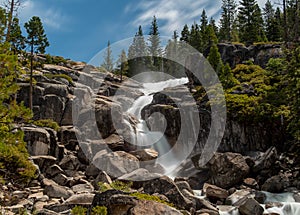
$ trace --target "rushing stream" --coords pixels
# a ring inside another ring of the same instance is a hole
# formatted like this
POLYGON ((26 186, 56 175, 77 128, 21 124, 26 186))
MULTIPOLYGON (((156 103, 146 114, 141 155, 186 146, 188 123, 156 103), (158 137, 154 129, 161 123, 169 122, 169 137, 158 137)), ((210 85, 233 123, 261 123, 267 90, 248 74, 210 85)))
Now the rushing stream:
POLYGON ((168 142, 163 133, 150 131, 146 123, 141 116, 141 112, 143 108, 152 102, 154 93, 162 91, 166 88, 179 86, 188 83, 188 78, 182 78, 180 79, 171 79, 166 81, 151 83, 144 83, 142 89, 140 89, 145 95, 140 97, 133 103, 132 107, 127 110, 127 112, 135 116, 139 121, 137 125, 135 131, 133 128, 131 133, 132 139, 132 144, 133 144, 139 147, 154 148, 160 155, 164 155, 168 152, 167 156, 159 156, 156 162, 163 166, 166 169, 168 169, 168 173, 172 168, 172 166, 176 167, 176 160, 175 156, 169 153, 171 148, 168 142))
MULTIPOLYGON (((139 97, 127 111, 129 114, 133 115, 138 119, 138 123, 134 130, 128 121, 127 123, 131 128, 132 143, 138 147, 143 148, 153 148, 159 153, 160 157, 155 161, 168 170, 169 173, 176 168, 177 160, 175 155, 169 152, 171 148, 167 140, 162 132, 154 132, 149 129, 146 123, 141 116, 141 112, 144 107, 148 105, 152 102, 154 93, 162 91, 166 88, 179 86, 187 83, 189 79, 185 78, 179 79, 171 79, 166 81, 151 83, 144 83, 142 89, 140 89, 144 94, 144 96, 139 97), (160 156, 167 154, 168 156, 160 156)), ((292 193, 273 194, 265 192, 266 198, 266 203, 272 203, 276 202, 281 203, 282 206, 267 208, 265 203, 261 205, 264 207, 264 214, 273 214, 271 213, 282 215, 300 215, 300 203, 296 203, 292 193)), ((239 215, 238 208, 229 206, 219 207, 219 213, 222 215, 239 215)), ((195 195, 199 198, 205 198, 205 196, 202 196, 201 191, 195 191, 195 195)))
MULTIPOLYGON (((290 192, 277 194, 266 192, 262 192, 266 195, 265 204, 260 205, 264 208, 264 214, 293 215, 300 215, 300 203, 295 201, 294 196, 293 198, 294 193, 288 193, 290 192), (277 207, 268 207, 266 206, 270 203, 279 203, 277 207)), ((218 206, 220 215, 240 215, 239 211, 237 207, 229 206, 218 206)), ((202 192, 198 190, 193 191, 197 197, 200 198, 205 198, 205 195, 202 195, 202 192)))

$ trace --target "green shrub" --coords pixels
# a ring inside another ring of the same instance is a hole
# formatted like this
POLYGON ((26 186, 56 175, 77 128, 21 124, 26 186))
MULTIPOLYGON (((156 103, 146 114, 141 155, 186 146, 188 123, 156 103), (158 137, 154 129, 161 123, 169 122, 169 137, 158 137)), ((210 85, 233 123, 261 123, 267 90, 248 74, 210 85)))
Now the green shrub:
POLYGON ((98 183, 99 189, 100 192, 104 192, 111 189, 117 190, 125 192, 129 192, 130 191, 132 186, 132 182, 127 182, 127 183, 116 180, 117 181, 114 181, 110 184, 105 183, 101 182, 98 183))
POLYGON ((93 208, 91 214, 92 215, 107 215, 107 208, 104 206, 97 206, 93 208))
POLYGON ((65 74, 45 74, 46 77, 50 79, 58 79, 62 78, 67 80, 69 83, 70 84, 74 86, 74 84, 73 79, 69 76, 65 74))
POLYGON ((71 214, 74 215, 86 215, 87 209, 83 207, 79 206, 75 206, 71 211, 71 214))
POLYGON ((132 193, 128 195, 138 198, 140 200, 154 201, 160 203, 165 204, 171 207, 176 207, 173 204, 161 199, 157 196, 150 195, 150 194, 135 192, 136 193, 132 193))
POLYGON ((32 122, 33 124, 40 127, 46 127, 51 128, 56 131, 57 131, 61 128, 60 127, 57 122, 56 122, 51 119, 39 119, 41 120, 33 121, 32 122))
MULTIPOLYGON (((26 144, 22 139, 23 135, 23 131, 17 131, 18 135, 21 138, 18 138, 16 143, 14 144, 10 143, 5 140, 0 140, 0 165, 2 169, 6 169, 8 174, 4 177, 10 176, 8 177, 13 178, 21 177, 20 180, 25 183, 31 179, 36 177, 35 173, 36 169, 33 164, 29 160, 29 155, 26 149, 26 144)), ((16 134, 7 135, 7 133, 5 139, 14 139, 16 134)), ((1 128, 0 132, 0 136, 5 132, 1 128)))
POLYGON ((44 63, 48 64, 52 64, 57 65, 63 63, 61 64, 66 64, 67 62, 67 60, 60 56, 52 56, 48 54, 46 54, 45 56, 46 58, 46 62, 44 63))

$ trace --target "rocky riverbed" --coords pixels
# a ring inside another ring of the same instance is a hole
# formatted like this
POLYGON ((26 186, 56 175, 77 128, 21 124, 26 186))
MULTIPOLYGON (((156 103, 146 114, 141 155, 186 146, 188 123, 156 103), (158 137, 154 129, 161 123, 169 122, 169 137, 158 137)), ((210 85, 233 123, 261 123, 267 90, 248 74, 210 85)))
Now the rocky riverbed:
MULTIPOLYGON (((37 178, 24 187, 13 181, 1 187, 0 192, 1 209, 3 214, 44 214, 68 214, 76 206, 81 206, 90 211, 97 206, 105 206, 110 214, 213 214, 284 214, 293 214, 300 206, 300 169, 298 164, 294 163, 292 158, 278 150, 278 139, 268 137, 277 132, 263 123, 257 127, 229 120, 226 127, 225 136, 217 152, 204 167, 199 165, 199 154, 207 133, 210 119, 206 112, 200 111, 201 129, 198 142, 193 152, 172 175, 164 176, 165 168, 153 162, 159 155, 157 151, 149 147, 139 148, 128 141, 132 127, 137 124, 138 119, 125 111, 142 95, 141 84, 133 80, 127 79, 122 83, 113 74, 100 72, 94 67, 78 62, 69 62, 58 65, 45 65, 34 72, 36 83, 34 87, 33 105, 34 119, 50 119, 60 124, 60 129, 56 131, 47 127, 40 127, 28 124, 22 126, 31 160, 37 166, 37 178), (111 189, 101 192, 101 184, 110 184, 117 179, 124 182, 134 181, 131 188, 126 191, 119 189, 111 189), (285 203, 285 199, 270 198, 270 193, 285 193, 290 204, 285 203), (150 200, 137 194, 156 196, 163 201, 150 200), (80 101, 83 109, 75 110, 80 101), (95 123, 97 130, 89 129, 95 123), (101 164, 104 168, 98 169, 96 164, 101 164), (100 134, 102 139, 93 138, 100 134), (110 115, 113 110, 114 116, 110 115), (82 138, 87 136, 92 138, 82 138)), ((174 106, 174 101, 185 104, 186 87, 178 86, 153 94, 153 101, 142 110, 142 115, 145 120, 155 112, 163 114, 167 120, 166 136, 171 145, 178 133, 178 107, 174 106), (170 101, 162 95, 176 92, 170 101)), ((18 101, 28 102, 29 85, 25 78, 18 80, 21 88, 17 97, 18 101)), ((44 61, 43 56, 39 56, 39 61, 44 61)))

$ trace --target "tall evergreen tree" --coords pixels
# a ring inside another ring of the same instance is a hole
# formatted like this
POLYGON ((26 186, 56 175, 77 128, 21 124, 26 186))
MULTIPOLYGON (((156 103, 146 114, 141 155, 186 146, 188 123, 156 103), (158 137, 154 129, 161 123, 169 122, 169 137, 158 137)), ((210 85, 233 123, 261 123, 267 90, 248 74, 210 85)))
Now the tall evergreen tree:
POLYGON ((213 69, 217 72, 217 74, 221 73, 221 71, 223 68, 223 64, 220 53, 219 52, 217 45, 214 43, 213 43, 210 49, 209 55, 208 55, 207 59, 211 65, 213 69))
POLYGON ((117 62, 118 66, 118 72, 120 76, 121 82, 123 81, 123 75, 127 75, 128 69, 129 69, 127 56, 125 50, 122 50, 122 51, 117 62))
POLYGON ((12 98, 18 92, 19 87, 15 81, 18 77, 15 69, 20 67, 18 64, 18 58, 10 50, 9 44, 4 42, 6 35, 6 25, 5 10, 0 10, 0 37, 4 40, 0 42, 0 91, 0 165, 1 169, 0 174, 0 180, 4 179, 8 180, 12 179, 19 182, 28 182, 27 180, 33 178, 36 170, 32 163, 28 159, 29 155, 26 149, 26 144, 23 139, 24 135, 22 131, 17 127, 17 123, 22 123, 27 122, 31 117, 31 113, 29 109, 25 108, 23 104, 17 104, 16 100, 12 98))
POLYGON ((107 71, 112 72, 114 67, 114 62, 112 61, 114 61, 111 48, 110 43, 110 41, 108 41, 106 50, 105 51, 103 58, 104 57, 102 64, 100 65, 107 70, 107 71))
POLYGON ((263 25, 263 21, 261 11, 258 5, 256 0, 241 0, 238 15, 238 19, 239 37, 241 41, 250 44, 264 40, 265 34, 264 35, 263 25))
POLYGON ((128 53, 128 63, 129 65, 128 76, 131 77, 137 74, 146 70, 149 63, 147 46, 143 35, 142 27, 140 26, 139 25, 138 31, 133 39, 133 41, 129 48, 128 53))
POLYGON ((174 31, 172 38, 172 40, 169 40, 167 45, 165 49, 165 53, 166 59, 164 59, 164 72, 169 74, 173 76, 177 76, 178 70, 178 66, 176 63, 176 59, 178 59, 179 49, 178 36, 176 31, 174 31))
POLYGON ((7 17, 6 12, 4 8, 0 7, 0 43, 3 43, 5 39, 5 33, 7 22, 7 17))
POLYGON ((233 39, 233 27, 236 14, 236 11, 237 5, 235 1, 236 0, 222 0, 222 9, 220 23, 219 37, 221 41, 226 41, 231 42, 233 39))
POLYGON ((235 78, 233 73, 228 63, 227 63, 220 72, 219 74, 219 78, 224 88, 227 89, 231 88, 237 85, 238 84, 239 84, 237 79, 235 78))
POLYGON ((280 41, 281 36, 280 21, 280 10, 278 15, 278 11, 276 11, 277 15, 275 15, 275 11, 271 2, 268 0, 265 5, 264 9, 264 16, 266 35, 268 41, 280 41), (279 20, 278 18, 279 15, 279 20))
POLYGON ((217 25, 216 26, 216 22, 214 18, 212 16, 209 22, 209 27, 210 25, 213 29, 216 35, 216 37, 219 33, 219 29, 217 25))
POLYGON ((288 41, 295 41, 297 42, 299 35, 300 31, 299 26, 299 0, 289 0, 288 2, 287 0, 286 13, 287 24, 285 28, 287 29, 287 37, 288 41))
POLYGON ((202 40, 201 33, 199 27, 200 26, 196 23, 194 23, 191 27, 190 33, 189 44, 193 47, 199 51, 203 50, 202 49, 202 40))
POLYGON ((201 43, 201 46, 199 50, 202 54, 209 46, 208 36, 207 33, 208 21, 206 13, 207 12, 203 9, 201 16, 200 23, 201 23, 200 26, 201 43))
POLYGON ((14 53, 16 53, 20 51, 25 48, 25 38, 22 34, 22 33, 21 29, 19 25, 19 19, 15 17, 12 22, 11 30, 10 34, 9 41, 11 45, 11 48, 14 53))
POLYGON ((158 27, 157 20, 155 16, 154 15, 151 25, 149 35, 149 43, 150 41, 149 48, 149 53, 152 57, 151 62, 152 60, 153 69, 158 70, 162 69, 161 68, 162 58, 162 50, 160 46, 160 39, 158 27))
POLYGON ((190 33, 189 28, 187 24, 185 24, 182 31, 181 30, 181 34, 180 41, 183 41, 189 43, 190 39, 190 33))
POLYGON ((32 79, 33 73, 33 57, 34 51, 38 52, 39 53, 45 53, 45 49, 49 46, 49 43, 46 35, 44 31, 43 25, 40 18, 36 16, 33 16, 24 26, 26 30, 28 35, 27 36, 26 43, 30 46, 31 54, 31 58, 30 79, 30 83, 29 102, 29 106, 32 111, 32 107, 33 87, 32 79))

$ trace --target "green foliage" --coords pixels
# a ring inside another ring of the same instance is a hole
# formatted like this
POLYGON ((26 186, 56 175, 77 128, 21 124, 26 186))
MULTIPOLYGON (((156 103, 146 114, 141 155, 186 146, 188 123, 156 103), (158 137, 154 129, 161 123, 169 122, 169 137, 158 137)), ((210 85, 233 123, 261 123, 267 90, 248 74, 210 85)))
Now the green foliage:
POLYGON ((36 16, 33 16, 24 26, 28 34, 26 42, 32 49, 33 51, 33 48, 36 48, 37 52, 40 53, 45 53, 45 49, 49 46, 49 43, 46 35, 44 31, 43 25, 40 18, 36 16))
POLYGON ((300 86, 300 48, 299 44, 294 44, 295 46, 289 50, 286 51, 286 71, 287 71, 283 81, 284 82, 286 86, 284 91, 286 96, 287 102, 290 106, 291 114, 289 118, 289 123, 288 128, 291 133, 295 138, 296 140, 300 141, 300 86))
POLYGON ((281 41, 282 37, 282 35, 281 37, 283 31, 281 23, 281 13, 279 8, 278 7, 275 13, 275 11, 272 4, 270 0, 268 0, 265 5, 264 9, 264 18, 265 22, 266 36, 269 42, 270 41, 281 41))
POLYGON ((69 83, 70 84, 74 86, 74 84, 73 79, 69 76, 65 74, 45 74, 45 78, 46 77, 50 79, 62 79, 60 78, 66 79, 69 83))
POLYGON ((56 131, 59 131, 60 127, 57 122, 56 122, 51 119, 39 119, 41 120, 33 121, 32 122, 33 124, 40 127, 44 127, 51 128, 56 131))
POLYGON ((22 33, 21 29, 19 25, 19 19, 15 17, 12 21, 12 25, 10 30, 10 34, 9 41, 11 45, 11 48, 14 53, 18 53, 19 52, 25 48, 25 38, 26 37, 22 36, 22 33))
POLYGON ((107 215, 108 214, 107 209, 105 206, 97 206, 93 208, 91 214, 92 215, 107 215))
POLYGON ((221 41, 230 42, 233 40, 233 33, 234 23, 236 10, 237 4, 236 6, 235 0, 222 0, 222 8, 220 24, 220 28, 219 37, 221 41))
POLYGON ((220 53, 219 52, 217 45, 214 42, 210 49, 209 55, 208 55, 207 59, 211 65, 214 70, 215 70, 217 74, 221 73, 222 67, 223 69, 223 64, 220 53))
POLYGON ((114 181, 110 184, 105 183, 101 182, 98 183, 99 189, 100 192, 104 192, 111 189, 117 190, 125 192, 129 192, 130 191, 132 186, 132 182, 127 182, 127 183, 120 181, 116 180, 114 181))
POLYGON ((71 214, 74 215, 86 215, 87 209, 83 207, 79 206, 75 206, 71 211, 71 214))
POLYGON ((161 58, 162 54, 162 50, 160 46, 160 40, 158 26, 156 17, 154 15, 151 25, 149 35, 149 43, 150 43, 148 48, 150 56, 151 56, 151 63, 154 71, 158 71, 161 70, 161 66, 162 60, 161 58))
POLYGON ((44 63, 49 64, 55 64, 53 65, 66 64, 67 62, 68 61, 64 58, 60 56, 51 56, 50 54, 46 54, 45 56, 46 58, 46 62, 44 63))
POLYGON ((172 203, 166 202, 168 201, 163 200, 157 196, 150 195, 150 194, 136 192, 134 193, 128 194, 131 196, 136 197, 140 200, 154 201, 160 203, 165 204, 171 207, 175 207, 172 203))
POLYGON ((101 182, 98 182, 99 192, 104 192, 108 190, 112 189, 112 188, 109 184, 101 182))
POLYGON ((261 10, 258 5, 256 0, 243 0, 239 2, 241 3, 240 4, 238 16, 238 23, 239 37, 241 41, 247 43, 247 44, 251 44, 254 42, 264 41, 265 37, 263 25, 263 21, 262 17, 261 10))
POLYGON ((138 31, 133 39, 133 41, 129 48, 128 53, 128 64, 129 68, 128 72, 128 76, 131 77, 141 72, 141 71, 145 71, 149 70, 148 68, 150 65, 150 60, 148 56, 148 50, 143 34, 142 28, 143 27, 139 26, 138 31))
POLYGON ((110 41, 108 41, 107 47, 104 54, 104 59, 102 65, 101 63, 101 67, 105 68, 107 71, 112 72, 113 70, 114 65, 111 47, 110 45, 110 41))
POLYGON ((240 84, 240 82, 235 78, 233 73, 228 63, 223 67, 223 68, 220 73, 219 76, 219 78, 222 84, 225 89, 231 88, 235 86, 240 84))
POLYGON ((123 79, 123 75, 127 75, 129 67, 128 62, 128 61, 125 50, 122 50, 121 55, 120 55, 118 60, 117 63, 118 65, 117 74, 120 75, 121 81, 121 83, 123 79))
POLYGON ((111 189, 119 190, 125 192, 129 192, 131 189, 133 183, 131 182, 124 182, 116 180, 114 181, 109 185, 113 188, 111 189))
POLYGON ((1 61, 0 70, 0 165, 2 169, 0 175, 4 179, 13 179, 22 181, 20 182, 25 182, 35 176, 35 168, 32 163, 28 159, 29 156, 26 149, 26 144, 23 140, 23 132, 15 126, 17 122, 28 122, 32 115, 29 109, 25 108, 23 104, 17 104, 13 98, 19 88, 15 81, 18 75, 15 71, 18 66, 17 57, 10 52, 8 44, 0 44, 0 63, 1 61))

